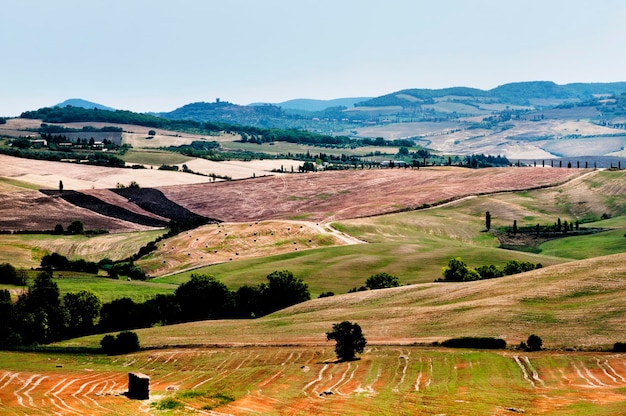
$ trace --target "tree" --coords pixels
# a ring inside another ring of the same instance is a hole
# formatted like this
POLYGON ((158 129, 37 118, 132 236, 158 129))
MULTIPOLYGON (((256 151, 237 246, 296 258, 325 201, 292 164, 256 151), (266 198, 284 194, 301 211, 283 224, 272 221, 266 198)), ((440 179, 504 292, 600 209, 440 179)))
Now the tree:
POLYGON ((19 297, 15 305, 15 309, 19 327, 19 331, 23 340, 27 345, 39 343, 47 343, 59 339, 64 327, 64 320, 65 314, 60 301, 58 287, 48 272, 41 272, 36 277, 33 284, 29 289, 28 293, 19 297))
POLYGON ((190 280, 180 285, 175 291, 175 295, 181 308, 183 319, 190 321, 221 318, 228 315, 232 309, 232 295, 226 285, 211 275, 192 274, 190 280))
POLYGON ((84 231, 84 226, 82 222, 78 220, 74 220, 69 226, 68 224, 67 231, 71 234, 82 234, 84 231))
POLYGON ((485 222, 487 231, 489 231, 491 227, 491 216, 489 211, 486 211, 485 216, 485 222))
POLYGON ((70 336, 88 334, 95 328, 96 321, 99 317, 102 306, 102 302, 99 296, 94 292, 87 290, 80 290, 82 291, 66 293, 63 298, 63 305, 67 313, 67 320, 66 325, 70 336))
POLYGON ((514 219, 513 226, 512 230, 513 234, 517 234, 518 229, 517 225, 517 221, 515 220, 514 219))
POLYGON ((335 351, 337 358, 343 361, 347 361, 354 360, 357 353, 362 353, 367 343, 365 338, 362 333, 361 327, 356 323, 352 323, 348 321, 344 321, 333 325, 332 331, 326 333, 327 337, 327 341, 334 340, 336 341, 335 351))
POLYGON ((7 284, 16 284, 14 283, 17 279, 17 271, 14 266, 8 263, 0 264, 0 283, 7 284))
POLYGON ((156 131, 154 130, 149 130, 148 133, 149 136, 154 136, 156 135, 156 131))
POLYGON ((266 313, 273 312, 295 304, 310 300, 310 294, 308 284, 301 279, 294 277, 293 273, 287 270, 275 271, 266 277, 269 282, 260 286, 266 313))
POLYGON ((63 183, 61 179, 59 182, 59 193, 62 194, 63 192, 63 183))
POLYGON ((41 268, 50 272, 53 270, 70 270, 70 263, 67 257, 55 252, 50 254, 44 255, 40 263, 41 268))
POLYGON ((60 235, 64 233, 64 229, 62 224, 56 224, 54 230, 54 234, 56 234, 60 235))
POLYGON ((542 349, 542 339, 538 336, 534 334, 533 334, 528 337, 528 338, 526 343, 529 351, 538 351, 542 349))
POLYGON ((400 281, 398 277, 383 272, 370 276, 366 281, 366 287, 370 290, 396 287, 400 287, 400 281))

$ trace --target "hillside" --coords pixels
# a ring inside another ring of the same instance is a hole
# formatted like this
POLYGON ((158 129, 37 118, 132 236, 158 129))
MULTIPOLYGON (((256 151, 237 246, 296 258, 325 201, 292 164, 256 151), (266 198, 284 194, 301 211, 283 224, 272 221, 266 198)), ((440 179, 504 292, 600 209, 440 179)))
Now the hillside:
MULTIPOLYGON (((534 333, 540 334, 546 348, 606 348, 623 339, 623 328, 626 323, 626 306, 622 301, 626 293, 626 253, 614 255, 547 267, 534 271, 496 279, 462 283, 434 283, 411 285, 397 288, 354 293, 312 300, 255 320, 227 320, 198 322, 138 330, 143 345, 150 347, 196 345, 314 345, 325 344, 325 334, 334 322, 345 320, 357 322, 361 325, 369 343, 373 345, 427 343, 462 336, 491 336, 504 338, 512 346, 534 333)), ((93 336, 64 342, 59 345, 74 345, 95 346, 101 337, 93 336)))

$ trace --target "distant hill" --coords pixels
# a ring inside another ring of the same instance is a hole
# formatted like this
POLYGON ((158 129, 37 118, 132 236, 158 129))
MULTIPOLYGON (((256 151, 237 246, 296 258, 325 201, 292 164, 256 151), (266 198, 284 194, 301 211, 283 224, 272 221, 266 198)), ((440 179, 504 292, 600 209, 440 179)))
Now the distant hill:
POLYGON ((96 108, 100 110, 104 110, 115 111, 115 109, 111 107, 105 106, 104 105, 88 101, 83 99, 77 98, 72 98, 64 101, 64 102, 55 105, 52 107, 64 107, 68 106, 77 107, 88 109, 92 109, 96 108))
POLYGON ((545 102, 549 105, 556 105, 567 101, 576 102, 591 99, 598 95, 618 95, 626 92, 626 82, 604 83, 578 83, 559 85, 550 81, 530 81, 504 84, 490 90, 486 90, 464 87, 455 87, 439 89, 410 89, 402 90, 368 100, 357 103, 358 106, 367 107, 397 106, 408 107, 417 107, 443 101, 465 103, 469 105, 483 103, 494 103, 510 105, 534 105, 545 102))
MULTIPOLYGON (((278 103, 271 103, 272 105, 280 107, 285 110, 297 110, 313 112, 325 110, 332 107, 351 107, 358 102, 367 101, 373 97, 353 97, 351 98, 342 98, 326 100, 308 99, 303 98, 290 100, 278 103)), ((267 103, 253 103, 249 106, 256 106, 267 105, 267 103)))

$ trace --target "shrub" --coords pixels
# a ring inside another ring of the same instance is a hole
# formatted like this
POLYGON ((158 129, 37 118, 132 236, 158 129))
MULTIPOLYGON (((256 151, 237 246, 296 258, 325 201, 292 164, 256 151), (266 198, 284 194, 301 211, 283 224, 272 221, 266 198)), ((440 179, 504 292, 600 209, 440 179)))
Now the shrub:
POLYGON ((330 291, 326 292, 324 292, 319 295, 319 298, 330 297, 334 296, 334 292, 330 291))
POLYGON ((398 277, 389 274, 384 272, 382 273, 375 274, 367 278, 365 286, 369 289, 379 289, 396 287, 400 286, 400 281, 398 277))
POLYGON ((454 338, 446 340, 441 343, 442 346, 450 348, 464 348, 487 349, 506 349, 506 340, 490 337, 461 337, 459 338, 454 338))

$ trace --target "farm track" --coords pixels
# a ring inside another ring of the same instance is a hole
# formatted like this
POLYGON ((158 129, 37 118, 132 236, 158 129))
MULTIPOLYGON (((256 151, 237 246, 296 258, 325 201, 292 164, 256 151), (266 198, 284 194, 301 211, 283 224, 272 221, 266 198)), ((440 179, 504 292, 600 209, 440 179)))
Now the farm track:
POLYGON ((128 400, 124 395, 128 371, 140 371, 150 375, 152 400, 170 396, 175 397, 190 411, 203 413, 201 408, 212 399, 201 396, 177 396, 180 391, 211 392, 231 391, 236 400, 213 410, 218 414, 335 414, 370 414, 424 411, 428 414, 446 413, 457 407, 461 414, 505 414, 496 409, 523 409, 525 414, 543 414, 539 409, 551 409, 550 414, 560 414, 561 403, 584 402, 599 406, 626 401, 626 356, 622 354, 561 353, 555 354, 548 352, 526 354, 428 349, 416 347, 369 347, 359 361, 334 362, 328 347, 268 347, 185 349, 143 352, 111 360, 106 371, 89 370, 23 371, 1 371, 0 376, 0 413, 23 414, 118 414, 155 413, 149 402, 128 400), (472 394, 468 395, 461 380, 472 380, 472 394), (523 396, 507 395, 509 391, 523 392, 523 396), (234 386, 246 386, 242 391, 234 386), (502 390, 493 392, 496 385, 502 390))

